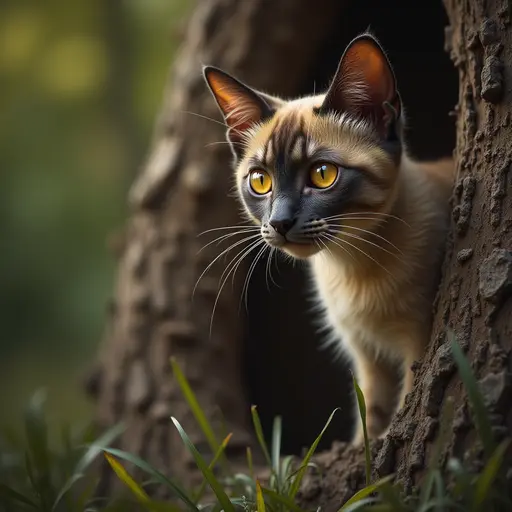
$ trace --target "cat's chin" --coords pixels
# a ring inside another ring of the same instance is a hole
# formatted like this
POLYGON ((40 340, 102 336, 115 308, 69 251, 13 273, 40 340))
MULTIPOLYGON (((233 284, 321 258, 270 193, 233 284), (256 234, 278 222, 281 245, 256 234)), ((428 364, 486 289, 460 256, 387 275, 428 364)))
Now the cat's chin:
POLYGON ((302 244, 287 242, 280 247, 280 249, 289 255, 297 259, 306 259, 321 251, 321 248, 314 244, 302 244))

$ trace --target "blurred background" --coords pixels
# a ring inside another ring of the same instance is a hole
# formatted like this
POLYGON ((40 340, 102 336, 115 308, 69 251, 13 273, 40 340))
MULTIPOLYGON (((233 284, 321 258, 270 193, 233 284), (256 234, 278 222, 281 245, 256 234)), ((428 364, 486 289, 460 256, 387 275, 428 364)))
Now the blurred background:
POLYGON ((192 0, 44 0, 1 0, 0 22, 0 234, 0 319, 2 327, 0 341, 0 407, 1 422, 18 422, 22 408, 33 391, 40 386, 46 387, 49 395, 48 410, 56 418, 79 421, 89 418, 89 405, 82 393, 80 380, 95 354, 103 331, 105 307, 112 292, 115 263, 107 248, 108 237, 122 227, 127 214, 126 193, 147 149, 155 116, 161 101, 169 67, 180 40, 187 15, 193 5, 192 0))

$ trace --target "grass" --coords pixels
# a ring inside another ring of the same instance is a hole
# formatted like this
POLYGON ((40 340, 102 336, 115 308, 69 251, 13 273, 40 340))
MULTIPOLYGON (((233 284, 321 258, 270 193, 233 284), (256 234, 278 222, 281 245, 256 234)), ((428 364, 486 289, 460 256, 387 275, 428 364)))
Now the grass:
MULTIPOLYGON (((255 435, 269 470, 269 481, 260 481, 254 471, 251 448, 247 448, 247 472, 233 473, 225 451, 232 437, 229 433, 222 441, 209 422, 194 393, 176 361, 171 360, 174 375, 212 451, 211 460, 205 460, 191 441, 177 418, 171 417, 172 422, 203 476, 203 481, 197 489, 188 489, 171 477, 160 472, 138 457, 109 446, 124 429, 120 425, 96 438, 91 429, 73 435, 67 427, 62 429, 59 446, 50 446, 47 422, 44 411, 44 394, 36 393, 27 408, 24 419, 25 435, 6 429, 1 433, 0 470, 0 511, 73 512, 111 512, 129 510, 143 510, 159 512, 191 511, 232 512, 312 512, 299 507, 297 496, 307 469, 319 470, 311 460, 336 411, 332 414, 300 463, 294 457, 283 457, 281 453, 282 420, 278 417, 274 421, 271 445, 266 444, 256 406, 252 406, 251 411, 255 435), (90 465, 102 455, 122 482, 129 496, 108 501, 95 498, 96 476, 90 465), (146 491, 144 483, 137 482, 130 473, 127 465, 137 466, 147 476, 149 481, 166 487, 175 499, 173 503, 155 502, 146 491)), ((512 510, 511 494, 505 475, 504 459, 510 440, 497 445, 493 438, 491 424, 478 385, 467 360, 453 338, 450 347, 469 397, 471 411, 484 452, 484 468, 479 472, 473 472, 458 459, 449 459, 445 465, 441 463, 453 417, 453 403, 446 401, 438 435, 426 473, 417 491, 407 495, 391 475, 377 481, 371 481, 372 469, 371 454, 366 429, 366 407, 364 397, 355 379, 353 383, 358 403, 365 438, 365 465, 366 485, 340 506, 338 512, 370 511, 377 512, 450 512, 454 511, 493 512, 512 510)))

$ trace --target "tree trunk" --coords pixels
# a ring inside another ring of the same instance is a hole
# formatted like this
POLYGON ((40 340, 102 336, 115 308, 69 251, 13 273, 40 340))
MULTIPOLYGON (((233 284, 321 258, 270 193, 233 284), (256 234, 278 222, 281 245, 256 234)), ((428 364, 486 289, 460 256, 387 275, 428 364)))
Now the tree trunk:
MULTIPOLYGON (((456 406, 452 423, 447 425, 450 435, 444 456, 451 453, 476 469, 482 466, 482 451, 469 414, 467 395, 452 359, 447 339, 448 330, 452 330, 471 363, 490 411, 494 434, 498 440, 510 434, 512 423, 512 394, 509 356, 512 345, 512 199, 511 195, 512 133, 511 129, 512 91, 506 84, 512 79, 512 28, 510 22, 510 8, 506 0, 485 3, 474 0, 444 0, 451 26, 446 29, 446 47, 459 73, 459 99, 457 107, 457 148, 455 154, 458 176, 452 202, 452 233, 447 245, 431 343, 424 361, 417 367, 415 389, 408 398, 405 409, 394 419, 390 435, 373 446, 376 477, 394 473, 409 492, 423 474, 438 428, 443 407, 449 396, 456 406)), ((310 476, 301 496, 305 505, 322 505, 322 510, 334 511, 359 488, 364 487, 364 469, 361 452, 337 444, 330 452, 319 456, 318 461, 323 467, 323 478, 310 476)))
MULTIPOLYGON (((339 10, 339 0, 298 1, 282 0, 278 3, 271 0, 210 0, 199 2, 190 23, 183 47, 175 65, 155 133, 152 150, 142 172, 133 186, 130 197, 134 212, 127 226, 120 254, 115 298, 110 309, 110 321, 98 366, 88 381, 88 389, 97 400, 97 421, 105 427, 123 420, 128 427, 117 446, 142 457, 158 468, 177 476, 187 484, 192 483, 195 465, 169 420, 171 415, 176 416, 200 451, 206 450, 204 439, 170 373, 170 356, 176 357, 210 419, 218 418, 217 408, 223 412, 227 431, 234 433, 230 448, 232 458, 241 460, 253 439, 248 424, 249 405, 243 390, 240 359, 243 327, 238 311, 239 288, 220 296, 210 337, 210 319, 217 293, 222 266, 214 266, 199 283, 192 302, 192 292, 200 274, 219 252, 213 245, 196 255, 205 241, 196 237, 201 231, 239 223, 238 205, 229 195, 231 182, 230 155, 227 145, 214 143, 224 140, 224 128, 199 116, 218 118, 217 110, 203 81, 200 65, 207 63, 223 67, 260 88, 284 95, 297 94, 326 35, 339 10), (279 30, 266 30, 272 22, 279 30)), ((114 477, 108 467, 103 473, 100 494, 108 493, 114 477)))

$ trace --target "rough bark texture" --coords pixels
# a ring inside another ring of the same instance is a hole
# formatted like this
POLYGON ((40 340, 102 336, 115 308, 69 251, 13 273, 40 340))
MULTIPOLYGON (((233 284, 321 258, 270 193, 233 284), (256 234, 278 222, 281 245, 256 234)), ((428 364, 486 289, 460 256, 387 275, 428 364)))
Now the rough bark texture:
MULTIPOLYGON (((510 434, 512 422, 511 407, 512 403, 510 365, 510 352, 512 344, 512 204, 511 191, 512 135, 511 126, 512 104, 512 35, 509 4, 504 0, 484 3, 474 0, 444 0, 451 25, 446 31, 446 46, 459 73, 460 87, 457 109, 457 147, 456 154, 458 177, 452 204, 452 235, 448 243, 443 269, 444 273, 438 296, 432 340, 424 362, 417 366, 415 389, 408 398, 405 409, 395 418, 390 436, 374 445, 375 473, 381 476, 394 472, 409 491, 418 482, 427 463, 433 439, 438 431, 440 414, 449 396, 453 399, 456 407, 446 452, 454 454, 477 469, 481 464, 481 448, 469 415, 467 398, 447 343, 447 330, 452 329, 471 362, 490 410, 495 434, 498 439, 510 434)), ((327 476, 321 480, 312 476, 304 490, 303 499, 306 504, 322 504, 327 511, 334 510, 365 482, 361 452, 337 444, 332 451, 319 457, 327 476)))
MULTIPOLYGON (((239 290, 222 294, 216 308, 215 323, 210 337, 210 319, 223 266, 216 266, 200 281, 192 302, 192 291, 201 272, 219 252, 214 245, 196 255, 206 240, 196 237, 203 230, 239 223, 238 206, 229 194, 231 184, 230 155, 226 144, 210 144, 224 140, 224 128, 187 112, 218 118, 216 107, 205 87, 201 73, 201 64, 208 63, 227 69, 258 87, 285 95, 296 94, 314 58, 340 8, 339 0, 304 1, 283 0, 278 3, 268 0, 210 0, 199 2, 190 23, 183 48, 174 68, 148 160, 132 189, 130 198, 134 213, 126 229, 123 246, 120 250, 118 277, 108 330, 98 366, 88 383, 91 394, 97 398, 97 422, 105 426, 124 421, 128 427, 118 445, 142 457, 158 467, 188 483, 195 474, 195 465, 169 420, 171 414, 179 418, 194 443, 206 451, 204 440, 170 373, 169 356, 175 356, 211 419, 218 418, 218 408, 223 411, 227 431, 235 433, 229 448, 234 459, 245 454, 245 447, 252 443, 248 422, 248 405, 241 382, 240 354, 242 327, 238 307, 239 290), (275 23, 279 30, 266 30, 275 23)), ((114 476, 106 468, 99 493, 107 492, 114 476)))

